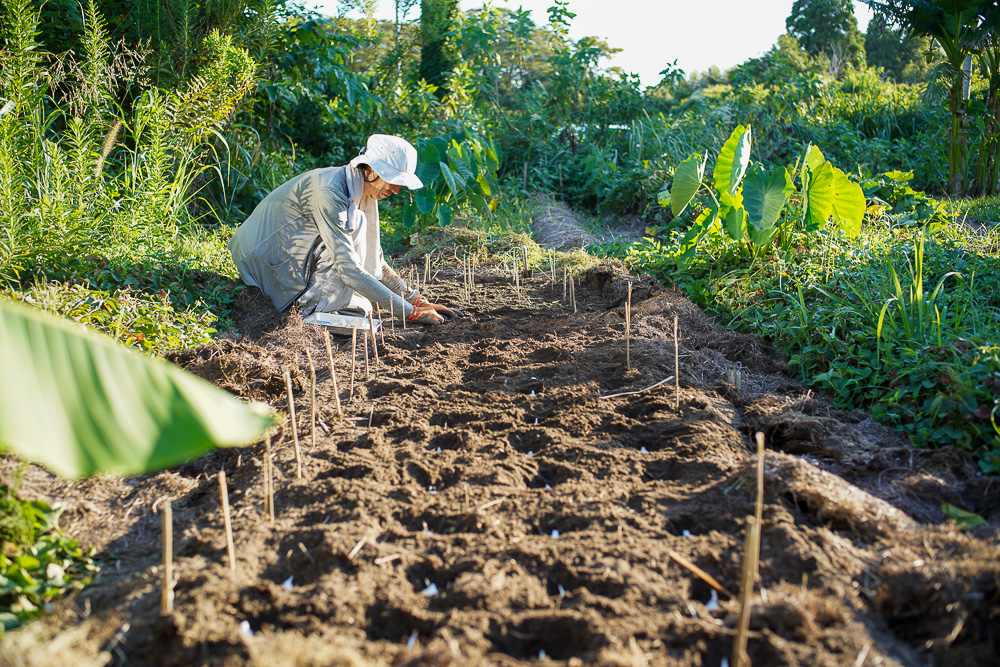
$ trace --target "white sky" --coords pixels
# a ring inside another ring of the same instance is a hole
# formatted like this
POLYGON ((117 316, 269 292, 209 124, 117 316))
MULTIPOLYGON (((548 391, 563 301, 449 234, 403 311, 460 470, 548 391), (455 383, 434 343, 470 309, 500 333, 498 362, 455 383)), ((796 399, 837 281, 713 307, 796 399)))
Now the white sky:
MULTIPOLYGON (((605 65, 619 66, 625 71, 639 74, 644 85, 655 85, 659 80, 659 72, 676 59, 679 67, 689 74, 693 71, 706 71, 712 64, 725 69, 766 52, 785 31, 785 23, 795 0, 637 0, 569 0, 568 9, 577 15, 571 25, 570 36, 576 40, 584 36, 595 36, 605 39, 610 46, 624 49, 605 65)), ((555 3, 550 0, 494 0, 494 6, 530 10, 536 25, 543 26, 548 22, 547 8, 555 3)), ((855 0, 855 13, 862 33, 866 28, 871 12, 867 6, 855 0)), ((394 16, 395 0, 380 0, 376 18, 390 19, 394 16)), ((337 14, 339 4, 337 0, 310 0, 322 13, 337 14)), ((483 0, 459 0, 463 11, 483 6, 483 0)), ((419 19, 419 2, 408 18, 419 19)))

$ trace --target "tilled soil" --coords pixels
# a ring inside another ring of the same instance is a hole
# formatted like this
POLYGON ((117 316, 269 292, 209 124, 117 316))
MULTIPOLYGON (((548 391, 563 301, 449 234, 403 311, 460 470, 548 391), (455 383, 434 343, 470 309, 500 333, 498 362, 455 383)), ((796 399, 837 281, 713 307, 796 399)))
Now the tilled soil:
POLYGON ((338 420, 322 329, 268 311, 265 299, 246 293, 234 318, 248 334, 174 356, 174 361, 236 393, 287 410, 283 370, 292 369, 303 475, 298 479, 290 425, 274 435, 276 521, 270 524, 264 511, 263 444, 223 451, 161 474, 121 480, 113 476, 67 485, 32 467, 22 493, 67 502, 64 530, 97 548, 103 570, 98 580, 47 618, 4 639, 1 664, 483 665, 488 664, 719 665, 733 653, 747 516, 755 504, 753 433, 765 433, 765 487, 759 576, 750 619, 749 653, 754 665, 991 665, 1000 663, 1000 485, 978 476, 960 451, 919 452, 862 414, 843 414, 787 376, 782 363, 755 338, 724 330, 682 296, 609 263, 589 271, 577 288, 577 312, 563 300, 563 276, 527 278, 520 291, 497 270, 480 267, 471 299, 465 296, 459 269, 445 266, 425 289, 433 299, 465 309, 468 317, 437 327, 389 328, 379 342, 380 362, 366 371, 361 346, 351 392, 349 339, 336 338, 335 363, 345 420, 338 420), (173 501, 176 611, 160 617, 160 504, 173 501), (216 474, 227 472, 236 550, 235 570, 229 568, 216 474), (942 501, 981 513, 991 523, 965 534, 943 519, 942 501), (312 432, 307 349, 316 362, 318 427, 312 432), (631 338, 626 349, 624 313, 628 280, 633 280, 631 338), (725 589, 718 593, 687 564, 696 565, 725 589), (674 355, 674 317, 679 323, 679 356, 674 355))

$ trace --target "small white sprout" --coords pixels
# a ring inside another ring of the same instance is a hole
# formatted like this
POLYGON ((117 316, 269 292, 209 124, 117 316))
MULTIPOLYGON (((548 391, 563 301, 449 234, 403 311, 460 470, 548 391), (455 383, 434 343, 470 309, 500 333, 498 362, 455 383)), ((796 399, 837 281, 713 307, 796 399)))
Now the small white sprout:
POLYGON ((566 592, 564 588, 561 584, 558 584, 559 595, 560 599, 565 597, 566 596, 566 592))
POLYGON ((544 649, 540 649, 539 654, 539 656, 538 656, 540 660, 544 660, 548 659, 548 657, 544 649))
POLYGON ((690 531, 686 529, 682 531, 682 537, 690 538, 692 535, 690 531))
POLYGON ((534 455, 533 451, 529 450, 527 453, 528 458, 529 457, 533 457, 534 455))
POLYGON ((713 589, 711 592, 710 598, 706 604, 706 610, 709 612, 714 612, 719 611, 720 607, 717 592, 713 589))
POLYGON ((425 521, 421 523, 423 528, 423 533, 428 536, 433 536, 433 532, 429 529, 428 525, 425 521))
POLYGON ((437 447, 436 449, 436 453, 441 453, 442 451, 441 447, 437 447))
POLYGON ((544 488, 547 489, 547 490, 553 488, 548 484, 546 484, 544 488))
POLYGON ((534 423, 536 426, 539 422, 539 421, 537 417, 536 416, 534 423))
POLYGON ((254 633, 248 621, 244 620, 239 623, 238 630, 243 636, 250 637, 254 635, 254 633))
POLYGON ((294 575, 289 577, 282 583, 282 587, 287 591, 293 591, 293 581, 294 575))
POLYGON ((437 491, 436 487, 432 486, 429 486, 428 489, 428 493, 432 494, 436 494, 438 492, 437 491))
POLYGON ((644 453, 649 453, 646 447, 645 448, 644 446, 640 448, 640 452, 646 454, 644 453))
POLYGON ((555 539, 559 538, 559 531, 555 529, 553 529, 551 533, 551 538, 555 539))
POLYGON ((537 393, 533 390, 531 390, 530 395, 530 396, 534 397, 536 394, 537 393))
POLYGON ((406 648, 408 649, 412 649, 415 647, 417 639, 417 632, 418 631, 414 630, 409 637, 407 641, 406 648))
POLYGON ((436 596, 439 592, 438 587, 433 583, 429 584, 422 592, 424 596, 431 597, 436 596))

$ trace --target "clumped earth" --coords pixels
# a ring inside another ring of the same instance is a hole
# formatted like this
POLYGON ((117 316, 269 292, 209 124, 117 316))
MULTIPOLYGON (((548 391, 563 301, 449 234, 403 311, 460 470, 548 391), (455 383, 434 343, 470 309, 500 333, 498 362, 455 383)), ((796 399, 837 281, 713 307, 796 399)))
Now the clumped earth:
POLYGON ((264 511, 263 443, 231 449, 159 474, 127 479, 104 477, 68 485, 32 466, 21 493, 69 504, 63 528, 82 542, 96 545, 103 570, 97 581, 43 619, 3 640, 2 664, 461 665, 565 664, 718 666, 730 656, 736 628, 746 517, 753 512, 755 488, 754 432, 765 433, 765 483, 759 581, 753 599, 748 650, 754 665, 992 665, 1000 661, 1000 485, 979 475, 963 452, 916 450, 862 413, 842 413, 789 377, 782 362, 756 338, 725 330, 681 295, 608 262, 588 271, 576 287, 577 312, 564 300, 562 275, 526 277, 520 291, 501 271, 480 266, 471 298, 466 297, 459 268, 439 266, 426 294, 466 310, 467 318, 434 328, 388 329, 379 343, 379 363, 366 370, 361 346, 351 392, 349 339, 335 338, 335 365, 345 420, 338 420, 322 329, 273 312, 261 295, 245 292, 233 317, 244 333, 176 356, 174 361, 237 394, 287 410, 283 370, 292 370, 303 473, 298 479, 290 424, 273 434, 277 519, 270 524, 264 511), (160 617, 161 539, 159 508, 165 498, 173 501, 176 605, 172 616, 160 617), (236 551, 236 570, 229 570, 216 474, 227 472, 236 551), (989 524, 964 533, 943 516, 943 501, 983 515, 989 524), (317 365, 317 428, 311 429, 308 349, 317 365), (628 281, 633 284, 631 337, 626 367, 625 307, 628 281), (726 590, 719 593, 682 562, 691 562, 726 590), (674 355, 674 318, 679 324, 679 356, 674 355))

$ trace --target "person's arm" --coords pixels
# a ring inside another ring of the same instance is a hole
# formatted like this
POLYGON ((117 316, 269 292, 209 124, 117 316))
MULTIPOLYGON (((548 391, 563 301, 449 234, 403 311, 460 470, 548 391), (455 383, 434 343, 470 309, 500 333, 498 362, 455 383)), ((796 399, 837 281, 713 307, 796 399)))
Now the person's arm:
POLYGON ((419 308, 430 308, 446 319, 464 317, 464 312, 439 304, 433 304, 417 290, 409 288, 403 280, 388 264, 383 261, 382 266, 383 277, 381 282, 389 288, 393 293, 403 293, 408 302, 419 308))
MULTIPOLYGON (((322 190, 315 195, 312 202, 315 219, 322 239, 333 260, 339 275, 347 286, 373 303, 379 304, 385 312, 399 313, 401 317, 414 319, 414 313, 419 319, 423 310, 407 302, 404 295, 396 294, 364 269, 360 257, 355 250, 351 236, 347 229, 347 205, 339 200, 328 190, 322 190)), ((436 321, 444 321, 439 315, 428 319, 436 321)))

